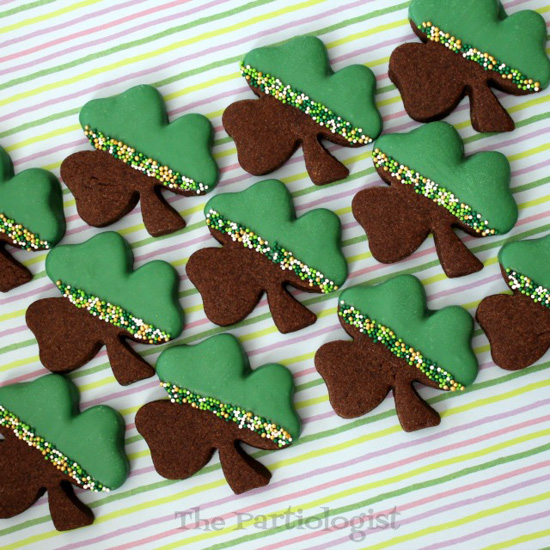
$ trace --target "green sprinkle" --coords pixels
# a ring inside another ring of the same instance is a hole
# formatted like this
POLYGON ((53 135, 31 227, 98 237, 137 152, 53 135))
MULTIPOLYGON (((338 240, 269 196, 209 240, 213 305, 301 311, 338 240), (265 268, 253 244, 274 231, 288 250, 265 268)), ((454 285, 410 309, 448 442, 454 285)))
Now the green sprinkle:
POLYGON ((162 165, 154 159, 150 158, 121 141, 115 139, 104 135, 101 131, 92 129, 88 126, 85 126, 84 131, 85 135, 93 147, 98 150, 107 152, 116 159, 123 162, 132 168, 160 181, 160 183, 170 189, 176 189, 182 191, 192 191, 199 195, 206 193, 208 189, 207 185, 197 182, 191 178, 186 177, 171 169, 167 166, 162 165))
POLYGON ((161 386, 166 390, 170 397, 171 403, 188 404, 195 408, 213 413, 219 418, 228 422, 231 421, 237 423, 240 429, 248 429, 258 434, 263 438, 271 440, 280 447, 288 446, 292 441, 291 435, 283 428, 263 417, 257 415, 243 408, 229 404, 224 403, 217 399, 212 397, 207 397, 169 383, 161 382, 161 386))
POLYGON ((462 43, 462 41, 446 32, 430 22, 423 22, 418 28, 421 32, 425 33, 429 40, 441 44, 452 52, 459 54, 464 58, 476 63, 487 71, 494 71, 500 74, 503 79, 510 80, 520 89, 524 91, 540 92, 540 83, 534 81, 525 76, 518 70, 512 68, 505 64, 486 52, 481 52, 471 45, 462 43))
POLYGON ((506 269, 507 277, 507 283, 512 290, 516 290, 532 299, 535 302, 548 308, 550 308, 550 290, 534 281, 530 278, 514 270, 508 268, 506 269))
POLYGON ((452 378, 452 375, 409 345, 400 338, 389 328, 368 317, 352 306, 341 300, 338 315, 348 324, 356 328, 362 333, 367 334, 375 343, 379 343, 385 346, 391 353, 404 360, 409 365, 419 369, 424 375, 437 384, 440 389, 453 391, 464 390, 464 386, 452 378))
POLYGON ((212 208, 206 215, 206 223, 211 229, 219 231, 230 236, 233 241, 240 241, 244 247, 255 251, 263 255, 283 270, 291 270, 302 280, 307 280, 310 287, 317 287, 323 293, 327 294, 338 289, 337 285, 326 277, 319 271, 306 265, 295 257, 293 253, 287 250, 276 242, 270 244, 267 240, 263 239, 259 236, 249 229, 235 222, 228 220, 212 208))
POLYGON ((119 306, 103 300, 93 295, 88 294, 81 290, 70 285, 66 284, 61 281, 57 281, 56 285, 65 298, 68 298, 73 305, 79 309, 83 308, 87 310, 91 315, 125 330, 138 340, 142 340, 150 344, 158 344, 163 342, 167 342, 171 339, 171 335, 159 329, 139 318, 134 316, 119 306))
POLYGON ((81 487, 96 492, 109 492, 110 489, 98 481, 93 479, 78 463, 72 460, 65 455, 54 446, 42 437, 36 434, 34 430, 15 415, 0 405, 0 425, 11 430, 16 437, 34 448, 42 454, 44 459, 49 462, 56 468, 69 476, 81 487))
POLYGON ((467 226, 482 236, 496 235, 498 232, 494 229, 490 229, 488 220, 483 220, 482 215, 476 211, 470 206, 462 201, 450 191, 430 179, 425 177, 413 169, 403 165, 377 148, 373 152, 373 161, 376 167, 388 172, 402 184, 407 185, 412 185, 416 193, 429 199, 441 206, 467 226))
POLYGON ((317 123, 326 128, 333 133, 338 134, 344 138, 352 145, 361 145, 370 143, 374 140, 363 133, 361 128, 354 127, 352 123, 343 119, 324 105, 315 101, 304 93, 294 89, 290 86, 283 83, 276 77, 268 74, 264 74, 252 67, 241 62, 240 67, 241 74, 245 77, 250 86, 254 87, 286 104, 293 106, 312 118, 317 123))
POLYGON ((0 213, 0 232, 8 236, 11 240, 13 244, 25 250, 31 251, 48 249, 52 246, 48 241, 42 240, 34 233, 15 221, 0 213))

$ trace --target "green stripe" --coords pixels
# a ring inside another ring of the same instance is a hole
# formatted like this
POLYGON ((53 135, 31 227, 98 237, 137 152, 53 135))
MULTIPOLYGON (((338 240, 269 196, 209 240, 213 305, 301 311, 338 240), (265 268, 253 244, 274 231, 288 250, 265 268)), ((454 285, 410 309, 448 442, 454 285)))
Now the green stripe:
MULTIPOLYGON (((474 466, 469 467, 447 475, 411 485, 403 488, 388 492, 344 506, 332 508, 326 513, 316 514, 294 521, 274 529, 270 529, 214 545, 209 546, 209 550, 219 550, 264 537, 274 535, 297 527, 308 521, 321 520, 325 517, 331 517, 366 508, 378 503, 396 498, 417 491, 433 487, 468 476, 468 475, 489 470, 494 467, 508 464, 549 451, 550 443, 526 451, 506 456, 474 466)), ((183 540, 182 544, 188 542, 183 540)))
POLYGON ((57 0, 38 0, 28 4, 21 5, 5 11, 0 12, 0 18, 6 17, 37 7, 55 2, 57 0))
MULTIPOLYGON (((482 383, 475 384, 459 394, 447 392, 425 401, 431 405, 459 397, 467 393, 472 393, 496 386, 548 369, 550 365, 550 361, 519 371, 514 372, 482 383)), ((327 438, 392 417, 397 416, 394 408, 382 413, 366 416, 352 422, 348 422, 341 426, 306 436, 302 436, 294 443, 293 448, 315 441, 327 438)), ((118 491, 88 504, 92 508, 122 500, 135 495, 149 492, 157 489, 173 485, 180 480, 166 480, 142 486, 126 491, 118 491)), ((0 530, 0 536, 19 531, 23 529, 49 521, 51 517, 48 515, 0 530)), ((221 469, 220 463, 216 463, 205 467, 195 474, 194 479, 221 469)), ((257 459, 269 454, 269 451, 257 451, 250 454, 253 458, 257 459)), ((143 439, 139 435, 126 439, 126 445, 143 439)))
POLYGON ((132 41, 103 50, 57 66, 35 72, 0 84, 0 90, 6 89, 41 77, 50 75, 82 64, 97 59, 160 39, 198 26, 220 20, 230 16, 238 14, 253 8, 274 2, 276 0, 256 0, 241 7, 228 10, 209 16, 193 20, 185 24, 176 26, 144 38, 132 41))
MULTIPOLYGON (((153 83, 154 86, 161 87, 189 77, 240 61, 244 55, 243 53, 237 56, 231 57, 204 65, 191 70, 184 71, 175 75, 153 83)), ((356 23, 365 21, 406 7, 409 3, 405 2, 396 6, 376 11, 371 13, 346 20, 340 23, 325 27, 309 34, 319 36, 337 30, 356 23)), ((70 109, 32 122, 26 123, 0 133, 0 138, 6 137, 21 131, 51 122, 68 116, 72 116, 78 113, 81 109, 70 109)), ((391 85, 380 89, 378 93, 383 93, 384 91, 395 90, 395 86, 391 85)), ((70 67, 60 66, 57 68, 48 69, 56 72, 70 67)), ((93 58, 102 56, 102 52, 88 56, 93 58)), ((87 59, 83 58, 74 64, 79 64, 87 59)), ((106 50, 105 56, 112 52, 110 50, 106 50)), ((260 0, 264 2, 271 2, 274 0, 260 0)), ((3 86, 7 87, 8 83, 4 85, 0 85, 0 90, 3 86)), ((280 41, 273 45, 280 44, 285 41, 280 41)), ((240 10, 244 10, 247 6, 243 6, 240 10)), ((226 142, 230 141, 230 138, 226 138, 226 142)))

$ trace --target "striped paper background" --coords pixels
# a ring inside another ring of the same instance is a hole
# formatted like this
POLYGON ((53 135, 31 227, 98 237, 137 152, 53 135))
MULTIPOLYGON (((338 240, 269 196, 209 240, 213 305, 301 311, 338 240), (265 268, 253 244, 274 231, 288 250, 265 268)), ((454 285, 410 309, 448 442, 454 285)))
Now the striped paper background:
MULTIPOLYGON (((107 495, 78 492, 97 514, 94 525, 66 534, 54 531, 45 497, 17 518, 0 521, 0 545, 7 548, 69 549, 93 548, 294 548, 298 549, 355 548, 541 548, 550 545, 550 362, 547 355, 536 366, 512 374, 493 365, 485 337, 476 325, 474 344, 481 367, 478 381, 465 394, 455 395, 424 388, 419 391, 442 415, 441 426, 408 435, 400 429, 390 397, 370 415, 353 421, 340 420, 329 407, 326 388, 313 368, 313 353, 324 342, 345 337, 336 317, 336 296, 297 295, 320 316, 316 324, 298 333, 282 336, 274 328, 264 299, 251 316, 230 330, 244 345, 254 368, 268 362, 281 362, 293 372, 297 386, 296 403, 305 424, 301 440, 290 448, 272 454, 250 450, 274 473, 270 486, 239 496, 233 495, 223 478, 217 458, 190 480, 174 482, 163 479, 153 469, 148 448, 134 428, 134 414, 141 404, 165 396, 155 378, 124 388, 115 383, 104 352, 70 376, 82 392, 82 407, 106 403, 123 412, 127 423, 126 448, 131 461, 131 476, 122 488, 107 495), (362 541, 349 539, 361 525, 360 514, 386 514, 396 509, 396 529, 374 529, 364 521, 362 541), (185 530, 176 514, 199 508, 199 525, 188 515, 185 530)), ((326 42, 335 70, 351 63, 365 63, 375 72, 379 84, 377 100, 385 120, 385 131, 405 131, 418 126, 405 114, 400 97, 387 76, 388 58, 396 45, 414 38, 406 20, 408 2, 396 0, 255 0, 250 2, 223 0, 37 0, 1 0, 0 5, 0 144, 10 152, 18 170, 38 165, 59 174, 60 161, 71 153, 88 147, 77 121, 78 109, 89 99, 118 93, 137 83, 156 84, 166 98, 171 116, 193 111, 208 115, 216 129, 215 153, 223 174, 218 192, 242 190, 258 180, 239 168, 234 144, 221 127, 220 115, 230 102, 253 96, 238 73, 238 60, 253 47, 278 42, 302 33, 316 34, 326 42)), ((388 267, 372 259, 363 233, 350 214, 351 199, 358 190, 381 183, 373 171, 369 148, 335 150, 352 171, 347 181, 322 188, 311 185, 300 153, 273 175, 283 180, 294 195, 299 214, 316 207, 329 207, 342 219, 344 248, 351 274, 347 284, 376 283, 398 273, 414 273, 424 282, 432 309, 460 303, 473 313, 481 297, 506 290, 495 257, 506 240, 546 234, 550 228, 549 199, 549 93, 532 96, 500 96, 518 124, 515 133, 492 136, 476 134, 470 126, 468 105, 464 102, 449 118, 465 140, 468 153, 498 148, 512 161, 514 195, 520 207, 520 220, 509 236, 466 241, 487 266, 480 274, 448 281, 437 262, 431 237, 409 260, 388 267)), ((203 223, 204 198, 169 198, 189 223, 184 232, 153 240, 143 229, 139 208, 111 227, 126 237, 133 247, 138 265, 155 258, 170 261, 181 275, 181 298, 186 315, 186 328, 180 342, 191 343, 224 331, 206 320, 199 295, 184 275, 189 254, 214 242, 203 223)), ((27 381, 47 372, 39 363, 37 346, 23 319, 26 308, 35 299, 58 295, 44 272, 44 254, 14 253, 36 275, 31 283, 0 297, 0 383, 27 381)), ((79 242, 99 232, 79 220, 72 195, 64 188, 68 231, 63 243, 79 242)), ((507 10, 535 9, 549 19, 550 5, 544 0, 505 0, 507 10)), ((161 348, 142 346, 139 351, 153 363, 161 348)))

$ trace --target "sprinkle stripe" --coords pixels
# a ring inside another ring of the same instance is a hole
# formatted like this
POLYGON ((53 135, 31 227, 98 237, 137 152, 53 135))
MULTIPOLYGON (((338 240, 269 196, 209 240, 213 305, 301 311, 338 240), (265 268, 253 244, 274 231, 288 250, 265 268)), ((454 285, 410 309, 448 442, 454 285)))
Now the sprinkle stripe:
POLYGON ((361 145, 371 143, 374 139, 363 133, 363 129, 355 127, 351 122, 343 119, 326 106, 316 101, 303 92, 299 91, 284 83, 275 76, 263 73, 252 67, 241 62, 240 67, 241 73, 252 87, 256 88, 280 101, 297 109, 310 117, 319 125, 328 129, 334 134, 339 134, 352 145, 361 145))
POLYGON ((61 281, 56 281, 56 285, 62 294, 64 298, 68 298, 71 303, 79 309, 86 309, 89 314, 115 326, 119 327, 127 331, 135 338, 149 344, 156 344, 164 342, 168 342, 171 338, 170 334, 161 330, 128 312, 119 306, 105 301, 98 297, 87 293, 80 289, 74 287, 61 281))
POLYGON ((507 278, 507 283, 512 290, 516 290, 532 299, 536 303, 548 308, 550 308, 550 290, 532 279, 521 273, 510 268, 506 268, 507 278))
POLYGON ((291 270, 303 281, 307 281, 310 287, 316 287, 320 292, 327 294, 337 290, 338 286, 319 271, 303 263, 291 252, 276 242, 269 242, 241 224, 229 220, 215 210, 211 209, 206 215, 206 223, 209 228, 220 232, 229 235, 234 242, 241 242, 244 247, 252 250, 264 256, 275 264, 279 266, 281 270, 291 270))
POLYGON ((88 126, 85 126, 84 133, 90 143, 96 150, 107 152, 116 159, 121 161, 130 167, 148 176, 157 180, 163 185, 170 189, 177 189, 181 191, 191 191, 199 195, 206 193, 208 189, 208 186, 183 175, 167 166, 163 165, 156 160, 151 158, 127 144, 121 141, 103 134, 100 130, 92 129, 88 126))
POLYGON ((438 385, 440 389, 448 391, 465 390, 464 386, 455 380, 451 374, 405 342, 389 328, 368 317, 353 306, 340 301, 338 314, 344 322, 354 327, 369 337, 375 342, 383 345, 397 357, 404 360, 409 365, 418 369, 427 377, 438 385))
POLYGON ((38 235, 32 232, 22 225, 0 212, 0 233, 4 234, 16 245, 23 249, 28 251, 47 250, 52 247, 50 242, 41 239, 38 235))
POLYGON ((463 202, 455 195, 444 187, 411 168, 402 164, 377 148, 373 153, 373 161, 376 167, 388 172, 404 185, 411 185, 416 193, 425 197, 431 200, 438 205, 443 207, 463 223, 482 236, 496 235, 498 232, 494 229, 490 229, 488 221, 483 219, 482 214, 478 213, 469 205, 463 202))
POLYGON ((520 90, 528 92, 540 92, 540 83, 523 75, 519 70, 510 67, 506 64, 498 60, 489 53, 480 51, 471 45, 463 43, 460 39, 451 35, 430 22, 423 22, 417 28, 425 34, 428 40, 440 44, 452 52, 460 55, 464 58, 474 62, 487 71, 495 71, 500 74, 503 79, 511 80, 520 90))
POLYGON ((238 424, 239 429, 247 429, 254 432, 264 438, 272 440, 280 447, 286 446, 292 443, 292 437, 286 430, 269 420, 241 407, 225 403, 215 398, 202 395, 166 382, 161 382, 160 386, 165 389, 169 396, 172 403, 183 404, 188 404, 192 407, 211 412, 217 417, 228 422, 233 422, 238 424))
POLYGON ((48 461, 57 469, 71 477, 74 481, 84 489, 90 490, 94 492, 109 492, 110 489, 89 475, 79 464, 68 457, 45 439, 37 434, 34 429, 25 423, 14 414, 0 404, 0 425, 10 430, 20 440, 25 442, 43 455, 44 460, 48 461))

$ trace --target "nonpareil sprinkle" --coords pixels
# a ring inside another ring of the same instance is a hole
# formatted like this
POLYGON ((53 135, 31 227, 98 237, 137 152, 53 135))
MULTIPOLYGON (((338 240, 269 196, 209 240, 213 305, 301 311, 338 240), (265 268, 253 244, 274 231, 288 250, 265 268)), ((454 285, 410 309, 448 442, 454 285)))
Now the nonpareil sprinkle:
POLYGON ((482 236, 491 236, 499 233, 494 229, 490 228, 488 220, 483 220, 483 216, 450 191, 411 168, 400 163, 377 148, 373 152, 373 161, 376 167, 388 172, 402 184, 411 185, 416 193, 429 199, 441 206, 467 226, 482 236))
POLYGON ((334 134, 338 134, 347 140, 351 145, 359 145, 371 143, 373 139, 363 133, 363 129, 355 127, 351 122, 345 120, 321 103, 317 102, 306 94, 291 87, 272 75, 263 73, 250 66, 241 62, 240 67, 241 73, 252 87, 256 88, 282 102, 296 108, 313 119, 317 123, 326 128, 334 134))
POLYGON ((75 461, 69 458, 52 444, 42 437, 37 434, 34 429, 25 423, 13 413, 0 405, 0 425, 10 430, 19 440, 23 441, 40 452, 45 460, 51 463, 54 467, 70 477, 81 487, 96 492, 108 492, 110 489, 98 481, 94 479, 75 461))
POLYGON ((208 186, 202 183, 198 182, 175 171, 140 152, 121 141, 105 135, 99 130, 92 129, 85 125, 84 132, 91 145, 97 150, 103 151, 107 152, 115 158, 123 162, 132 168, 148 176, 157 180, 163 185, 170 189, 175 189, 183 191, 191 191, 199 195, 206 193, 208 186))
POLYGON ((464 390, 464 386, 455 380, 451 374, 398 337, 391 329, 365 315, 353 306, 340 301, 338 314, 344 321, 372 339, 376 343, 383 345, 397 357, 402 359, 409 365, 418 369, 431 380, 437 384, 440 389, 451 391, 464 390))
POLYGON ((227 219, 212 208, 206 215, 206 223, 211 229, 219 231, 230 236, 234 242, 240 242, 244 247, 259 253, 263 255, 283 270, 291 270, 303 281, 307 281, 310 287, 317 287, 324 294, 337 290, 338 286, 319 271, 302 262, 290 251, 275 242, 271 243, 261 237, 249 229, 240 224, 227 219))
POLYGON ((156 344, 167 342, 171 339, 171 335, 138 318, 119 306, 103 300, 96 296, 87 293, 80 289, 74 287, 61 281, 57 281, 56 285, 64 297, 69 299, 72 304, 79 309, 83 308, 87 310, 92 316, 121 328, 128 332, 135 338, 150 344, 156 344))
POLYGON ((13 244, 25 250, 31 251, 38 250, 48 250, 51 246, 48 241, 40 239, 40 237, 12 219, 1 213, 0 214, 0 232, 6 235, 11 240, 13 244))
POLYGON ((446 48, 468 60, 476 63, 486 71, 494 71, 500 74, 502 79, 509 80, 521 90, 527 92, 540 92, 540 83, 533 80, 522 74, 519 70, 512 68, 505 63, 497 59, 489 53, 481 51, 471 45, 462 42, 462 40, 453 36, 430 22, 424 22, 417 27, 432 42, 439 43, 446 48))
POLYGON ((507 277, 507 283, 512 290, 516 290, 532 299, 534 302, 544 306, 550 309, 550 290, 528 277, 512 269, 508 268, 506 269, 507 277))
POLYGON ((166 390, 170 397, 172 403, 187 404, 198 409, 211 412, 219 418, 228 422, 233 422, 237 424, 240 429, 249 429, 264 438, 271 440, 280 447, 288 446, 292 441, 291 435, 283 428, 263 417, 255 414, 241 407, 225 403, 215 398, 200 395, 189 390, 166 382, 161 382, 161 386, 166 390))

